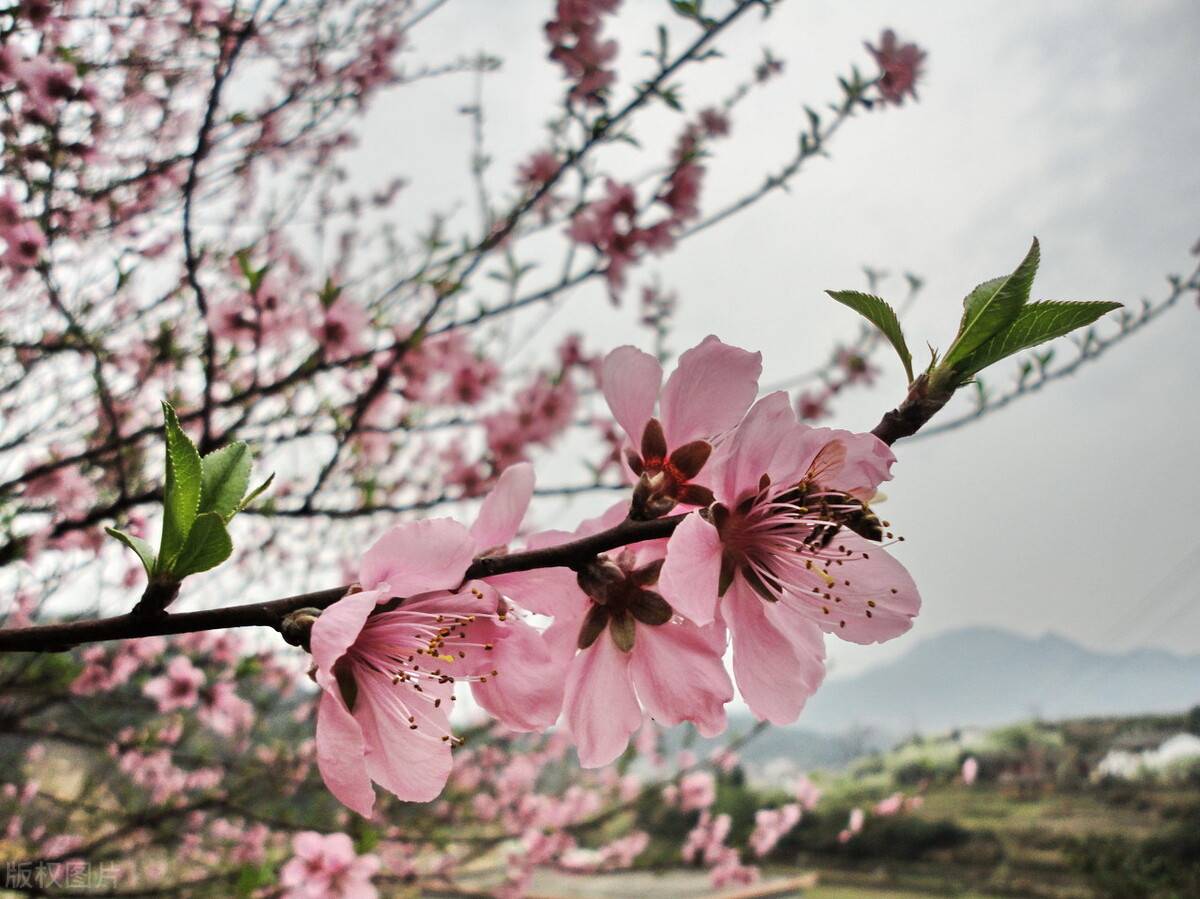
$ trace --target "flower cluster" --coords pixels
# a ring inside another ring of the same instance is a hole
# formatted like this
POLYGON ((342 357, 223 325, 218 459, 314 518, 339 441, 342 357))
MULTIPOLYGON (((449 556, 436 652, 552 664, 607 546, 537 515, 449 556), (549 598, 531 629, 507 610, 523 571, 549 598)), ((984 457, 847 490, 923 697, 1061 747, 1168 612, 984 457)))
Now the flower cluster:
MULTIPOLYGON (((457 683, 469 683, 478 703, 511 731, 538 731, 561 719, 584 767, 603 767, 622 754, 647 717, 665 725, 692 722, 705 737, 723 732, 735 684, 760 720, 792 722, 824 676, 825 634, 864 644, 890 639, 909 629, 921 603, 911 577, 879 544, 892 536, 868 504, 895 460, 887 446, 871 435, 808 427, 798 420, 783 392, 756 399, 762 358, 710 336, 684 354, 668 379, 656 359, 630 346, 612 351, 601 366, 601 390, 625 438, 624 460, 632 496, 572 531, 529 534, 524 548, 545 551, 612 530, 627 521, 651 521, 684 509, 668 538, 643 539, 576 561, 464 580, 475 559, 505 554, 519 531, 533 491, 533 469, 522 463, 505 469, 470 528, 448 518, 394 525, 363 556, 355 590, 322 613, 312 628, 311 649, 321 696, 316 748, 321 771, 332 792, 352 809, 369 816, 374 804, 373 782, 406 800, 428 801, 438 796, 451 773, 452 734, 448 715, 457 683), (722 659, 732 645, 732 679, 722 659)), ((711 776, 697 775, 683 780, 676 798, 684 809, 706 808, 714 798, 711 776)), ((791 811, 760 821, 762 853, 795 824, 791 811)))
POLYGON ((672 246, 671 222, 668 218, 649 225, 639 223, 640 211, 633 186, 608 179, 606 189, 606 196, 592 203, 575 215, 567 234, 573 241, 592 245, 603 256, 605 263, 604 273, 613 296, 625 283, 625 269, 646 251, 660 251, 672 246))
POLYGON ((572 240, 593 246, 602 256, 605 274, 613 300, 624 285, 626 269, 647 252, 661 252, 670 248, 683 225, 699 216, 699 200, 705 169, 701 163, 706 140, 724 137, 729 133, 730 123, 726 113, 713 107, 701 111, 697 120, 685 126, 672 152, 671 167, 653 201, 666 208, 666 216, 650 223, 644 221, 648 210, 639 207, 637 195, 632 185, 609 179, 606 184, 606 195, 588 205, 574 216, 567 233, 572 240))
POLYGON ((555 18, 546 24, 545 33, 552 46, 549 58, 560 65, 572 85, 568 95, 571 101, 595 105, 603 104, 607 90, 616 78, 610 66, 617 53, 617 42, 601 38, 602 17, 616 11, 621 0, 558 0, 555 10, 555 18))
POLYGON ((922 66, 927 54, 915 43, 900 43, 893 30, 887 29, 882 33, 878 47, 866 44, 867 49, 875 59, 880 68, 880 75, 877 84, 885 104, 902 105, 906 94, 917 100, 915 86, 922 73, 922 66))
POLYGON ((3 252, 0 256, 0 263, 7 268, 16 277, 34 267, 46 247, 46 238, 38 224, 25 216, 21 206, 10 191, 0 194, 0 242, 3 242, 3 252))

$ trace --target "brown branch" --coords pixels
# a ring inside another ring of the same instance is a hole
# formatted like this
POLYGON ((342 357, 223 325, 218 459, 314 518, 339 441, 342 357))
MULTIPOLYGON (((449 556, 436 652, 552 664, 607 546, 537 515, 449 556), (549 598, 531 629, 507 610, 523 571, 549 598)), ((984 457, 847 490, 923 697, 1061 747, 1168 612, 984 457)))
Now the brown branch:
MULTIPOLYGON (((151 617, 127 615, 13 629, 0 629, 0 652, 34 652, 65 651, 84 643, 240 627, 268 627, 279 630, 285 617, 300 608, 326 608, 346 594, 351 584, 275 600, 203 611, 169 614, 151 617)), ((669 537, 687 514, 680 514, 648 521, 626 520, 602 532, 551 547, 476 558, 465 572, 464 581, 547 567, 578 567, 602 552, 639 542, 669 537)), ((916 380, 901 406, 885 414, 872 433, 888 444, 917 432, 949 399, 952 392, 931 396, 923 376, 916 380)))
MULTIPOLYGON (((84 643, 186 633, 236 627, 269 627, 277 629, 288 614, 302 608, 326 608, 345 594, 351 585, 343 585, 335 588, 268 601, 202 611, 168 614, 153 617, 126 615, 14 629, 0 629, 0 652, 31 652, 64 651, 84 643)), ((632 543, 669 536, 684 516, 677 515, 650 521, 625 521, 603 532, 555 546, 504 555, 476 558, 467 571, 464 581, 531 569, 582 564, 599 553, 632 543)))
POLYGON ((931 384, 926 374, 920 374, 912 384, 904 401, 898 406, 885 414, 871 432, 876 437, 890 445, 903 438, 912 436, 938 412, 950 399, 955 391, 953 387, 936 387, 931 384))
POLYGON ((200 181, 200 166, 211 150, 211 134, 220 105, 223 87, 232 74, 237 57, 254 31, 254 22, 252 17, 237 33, 228 54, 219 52, 213 68, 213 81, 183 189, 182 236, 185 253, 185 267, 187 283, 193 291, 204 331, 203 360, 204 382, 201 412, 202 432, 199 449, 203 453, 214 448, 211 415, 213 407, 213 389, 216 379, 216 348, 211 324, 208 319, 209 309, 205 291, 200 281, 199 268, 202 254, 195 248, 192 221, 195 197, 200 181))

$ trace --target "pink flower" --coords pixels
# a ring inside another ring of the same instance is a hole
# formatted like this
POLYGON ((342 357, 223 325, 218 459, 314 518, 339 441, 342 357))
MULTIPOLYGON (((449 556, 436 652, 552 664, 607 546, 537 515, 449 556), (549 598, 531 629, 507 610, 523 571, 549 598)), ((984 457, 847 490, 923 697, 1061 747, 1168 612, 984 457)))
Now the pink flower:
POLYGON ((57 514, 66 517, 84 514, 95 501, 97 494, 95 488, 76 466, 67 466, 55 469, 32 480, 25 487, 24 494, 27 498, 48 500, 57 514))
POLYGON ((77 93, 76 72, 71 64, 56 61, 46 56, 38 56, 24 62, 19 68, 18 80, 30 105, 27 109, 29 115, 36 120, 46 123, 53 121, 56 107, 61 103, 74 97, 77 93))
MULTIPOLYGON (((643 707, 657 722, 669 725, 691 720, 704 736, 714 736, 725 728, 724 706, 732 697, 732 686, 721 660, 725 639, 719 627, 700 628, 675 616, 671 608, 654 589, 662 557, 662 540, 626 546, 615 558, 600 556, 577 575, 567 568, 549 568, 491 578, 498 588, 530 610, 555 617, 545 637, 560 669, 566 667, 564 713, 583 767, 601 767, 618 758, 643 722, 643 707)), ((625 505, 621 502, 600 518, 584 523, 574 535, 554 532, 530 538, 530 546, 549 546, 611 526, 624 515, 625 505)))
POLYGON ((207 690, 198 713, 200 720, 217 733, 227 737, 248 729, 252 725, 254 717, 254 709, 251 704, 237 695, 235 683, 228 681, 218 681, 207 690))
POLYGON ((560 167, 560 163, 554 152, 547 150, 542 150, 535 153, 518 168, 518 184, 529 192, 535 191, 556 175, 560 167))
POLYGON ((888 28, 882 33, 879 48, 874 48, 869 43, 865 45, 880 67, 881 73, 877 83, 884 102, 902 106, 905 93, 916 99, 915 85, 921 74, 921 67, 926 56, 925 52, 913 43, 899 44, 895 32, 888 28))
POLYGON ((241 295, 237 298, 216 303, 209 309, 208 324, 214 335, 247 346, 268 345, 280 342, 291 335, 294 328, 302 324, 301 318, 287 300, 281 278, 271 271, 263 277, 253 292, 241 295))
POLYGON ((143 686, 143 694, 156 701, 159 713, 167 713, 178 709, 194 707, 199 700, 199 689, 206 679, 204 673, 195 667, 187 656, 175 656, 169 663, 165 674, 149 681, 143 686))
POLYGON ((810 811, 816 808, 822 795, 822 790, 805 775, 800 775, 792 786, 792 791, 801 807, 805 810, 810 811))
POLYGON ((311 646, 318 684, 322 689, 317 726, 317 760, 330 792, 350 808, 368 817, 374 804, 372 781, 408 801, 430 801, 439 794, 450 772, 451 735, 448 716, 455 680, 475 681, 477 701, 515 729, 539 729, 557 718, 557 707, 545 721, 545 708, 561 701, 561 684, 545 676, 538 664, 549 664, 550 656, 532 627, 511 615, 495 589, 483 582, 471 582, 454 594, 475 554, 500 552, 516 532, 533 490, 532 469, 520 465, 504 473, 470 530, 451 519, 433 519, 397 525, 384 534, 363 556, 359 579, 364 591, 346 596, 324 611, 312 627, 311 646), (396 597, 405 598, 395 609, 375 614, 377 604, 396 597), (492 682, 505 660, 513 660, 513 670, 499 683, 492 682), (493 652, 502 643, 513 647, 493 652))
POLYGON ((311 331, 313 337, 321 346, 327 356, 334 359, 340 359, 361 353, 365 348, 362 337, 367 328, 369 321, 366 311, 358 304, 346 298, 339 298, 323 311, 320 321, 314 325, 311 331))
POLYGON ((835 356, 834 362, 842 371, 843 384, 848 385, 861 384, 867 386, 872 385, 880 371, 860 352, 845 348, 840 348, 835 356))
POLYGON ((857 643, 881 642, 907 631, 920 606, 916 587, 903 567, 872 542, 884 537, 883 525, 863 501, 887 475, 892 453, 873 436, 810 428, 797 422, 786 395, 779 391, 760 400, 714 458, 708 475, 717 501, 706 510, 688 515, 671 536, 661 580, 662 594, 678 612, 703 627, 719 615, 732 632, 734 674, 743 697, 757 717, 781 724, 793 721, 824 676, 824 630, 857 643))
POLYGON ((865 814, 862 809, 855 807, 851 812, 848 821, 847 829, 852 833, 856 834, 862 831, 865 821, 865 814))
POLYGON ((906 806, 904 794, 897 792, 880 801, 874 806, 873 813, 878 816, 885 817, 891 816, 897 814, 903 810, 906 806))
MULTIPOLYGON (((469 639, 468 625, 490 611, 482 596, 415 592, 395 610, 372 615, 378 602, 392 596, 394 587, 351 594, 324 611, 312 628, 311 643, 317 682, 322 689, 316 731, 318 765, 325 783, 337 799, 364 816, 370 816, 374 803, 373 781, 406 801, 431 801, 441 792, 451 768, 451 735, 448 714, 455 678, 447 672, 461 666, 458 653, 482 650, 469 639)), ((402 526, 385 536, 407 537, 413 545, 432 552, 459 536, 446 527, 424 532, 402 526)), ((407 580, 401 575, 392 577, 404 594, 407 580)), ((473 544, 462 540, 469 554, 473 544)))
POLYGON ((280 883, 284 888, 284 899, 375 899, 378 894, 370 879, 380 868, 379 858, 372 854, 358 856, 348 835, 344 833, 321 834, 313 831, 302 831, 292 838, 293 856, 283 867, 280 873, 280 883))
POLYGON ((24 218, 20 202, 16 198, 11 189, 6 189, 0 196, 0 234, 9 231, 21 223, 24 218))
POLYGON ((721 890, 733 886, 747 886, 757 882, 761 871, 755 866, 742 864, 737 851, 728 847, 710 873, 710 882, 715 889, 721 890))
MULTIPOLYGON (((491 658, 470 673, 479 677, 471 683, 473 696, 480 705, 510 729, 520 732, 541 731, 553 724, 561 710, 564 686, 556 660, 543 636, 525 620, 523 611, 501 598, 497 587, 503 588, 506 581, 502 578, 470 583, 465 587, 484 593, 493 606, 494 616, 479 621, 475 629, 476 639, 488 641, 496 647, 491 658), (494 671, 503 671, 503 676, 496 676, 494 671)), ((502 555, 515 536, 525 515, 534 490, 534 474, 531 465, 519 464, 506 469, 484 500, 470 532, 478 555, 502 555)))
POLYGON ((680 810, 685 811, 702 810, 710 807, 716 801, 716 784, 714 776, 708 771, 696 771, 683 776, 680 781, 679 788, 680 810))
POLYGON ((757 393, 757 382, 761 369, 761 355, 727 345, 711 335, 681 355, 677 367, 663 387, 663 369, 655 358, 631 346, 622 346, 609 353, 602 366, 601 385, 608 407, 633 445, 624 452, 631 472, 638 480, 630 515, 651 518, 668 513, 676 504, 707 505, 713 500, 709 476, 695 484, 715 445, 742 419, 757 393))
POLYGON ((755 820, 756 826, 749 839, 749 843, 756 856, 762 858, 771 852, 781 838, 791 831, 800 821, 802 814, 800 806, 794 802, 775 809, 763 809, 756 812, 755 820))
POLYGON ((699 125, 707 137, 723 137, 728 135, 730 128, 730 124, 727 112, 711 107, 702 110, 699 116, 699 125))
POLYGON ((801 421, 817 421, 829 415, 828 403, 830 396, 828 391, 816 392, 804 391, 798 395, 796 402, 797 415, 801 421))
POLYGON ((615 80, 615 73, 607 67, 618 53, 616 41, 601 39, 602 15, 614 12, 621 0, 557 0, 555 18, 544 26, 546 35, 553 45, 549 58, 562 66, 567 76, 574 82, 569 95, 570 100, 594 104, 602 104, 604 90, 615 80))
POLYGON ((624 285, 624 273, 627 266, 639 258, 643 250, 664 250, 672 244, 671 221, 661 221, 649 226, 639 225, 638 220, 639 212, 636 195, 632 186, 608 179, 606 187, 607 193, 605 197, 592 203, 575 215, 567 233, 572 240, 594 246, 607 260, 605 272, 615 302, 615 292, 624 285))
POLYGON ((38 225, 30 221, 25 221, 7 230, 0 234, 6 244, 6 249, 0 261, 15 270, 22 271, 33 268, 37 264, 46 245, 46 239, 38 225))
MULTIPOLYGON (((558 174, 562 163, 551 150, 542 150, 535 153, 518 168, 517 184, 527 196, 535 194, 558 174)), ((535 209, 539 214, 543 222, 548 222, 560 200, 553 192, 547 192, 539 198, 535 205, 535 209)))
POLYGON ((865 814, 862 809, 857 807, 851 810, 846 828, 839 832, 837 839, 842 844, 848 843, 853 837, 862 831, 865 821, 865 814))
POLYGON ((659 198, 671 210, 673 223, 682 223, 699 215, 699 200, 705 169, 694 161, 687 161, 678 166, 671 174, 666 192, 659 198))
POLYGON ((681 850, 681 857, 689 863, 698 859, 709 865, 715 864, 722 858, 723 850, 727 849, 725 842, 731 828, 731 818, 727 813, 713 817, 708 811, 703 811, 696 825, 689 833, 681 850))
POLYGON ((979 767, 977 760, 973 757, 969 757, 963 761, 961 772, 962 779, 965 785, 970 786, 974 784, 978 776, 979 767))

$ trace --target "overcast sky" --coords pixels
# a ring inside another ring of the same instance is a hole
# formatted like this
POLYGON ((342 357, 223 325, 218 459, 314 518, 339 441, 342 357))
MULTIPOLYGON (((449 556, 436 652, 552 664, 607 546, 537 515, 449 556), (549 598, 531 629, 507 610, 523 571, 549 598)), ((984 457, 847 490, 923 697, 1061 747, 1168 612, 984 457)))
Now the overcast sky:
MULTIPOLYGON (((657 277, 681 299, 671 346, 680 351, 709 333, 764 354, 764 384, 820 364, 832 341, 854 337, 855 315, 823 297, 825 287, 863 287, 862 264, 924 276, 926 291, 906 323, 910 345, 948 344, 963 294, 981 280, 1012 269, 1036 233, 1044 249, 1035 298, 1120 300, 1129 304, 1164 295, 1166 273, 1191 271, 1190 249, 1200 235, 1199 5, 1193 0, 851 3, 787 0, 765 24, 755 16, 735 27, 721 45, 729 57, 709 63, 683 99, 719 98, 747 74, 765 44, 787 61, 786 75, 737 109, 733 134, 710 164, 705 198, 711 208, 750 189, 792 152, 805 103, 818 106, 837 97, 834 77, 854 61, 871 71, 861 42, 889 26, 929 50, 919 103, 856 118, 834 140, 831 160, 817 160, 783 193, 632 272, 634 287, 657 277)), ((1036 634, 1052 629, 1098 649, 1149 645, 1200 653, 1200 539, 1193 524, 1200 492, 1193 470, 1200 448, 1198 332, 1200 315, 1192 299, 1079 375, 956 433, 901 446, 885 511, 908 540, 898 552, 922 588, 924 604, 914 635, 980 623, 1036 634)), ((539 27, 552 3, 452 0, 413 35, 413 60, 486 50, 504 57, 503 69, 485 80, 484 97, 492 183, 499 194, 509 190, 515 164, 543 143, 539 129, 562 90, 539 27)), ((419 226, 430 210, 462 196, 465 225, 473 222, 467 167, 469 126, 455 108, 472 100, 473 82, 465 76, 406 89, 373 115, 358 161, 370 170, 402 173, 413 180, 404 209, 419 226)), ((586 324, 589 345, 604 349, 632 339, 636 293, 615 311, 595 284, 571 294, 546 325, 538 342, 586 324)), ((622 100, 659 20, 687 29, 660 1, 627 0, 609 30, 621 39, 622 100)), ((904 394, 898 363, 882 353, 876 358, 888 374, 880 387, 843 400, 834 424, 866 431, 904 394)), ((599 158, 629 176, 660 162, 681 120, 665 112, 635 132, 652 153, 617 150, 599 158)), ((904 650, 909 637, 882 648, 834 647, 835 667, 846 673, 904 650)), ((564 525, 612 498, 591 498, 540 509, 541 523, 564 525)), ((585 474, 570 460, 541 467, 544 482, 578 482, 585 474)), ((899 300, 904 285, 895 277, 880 292, 899 300)))

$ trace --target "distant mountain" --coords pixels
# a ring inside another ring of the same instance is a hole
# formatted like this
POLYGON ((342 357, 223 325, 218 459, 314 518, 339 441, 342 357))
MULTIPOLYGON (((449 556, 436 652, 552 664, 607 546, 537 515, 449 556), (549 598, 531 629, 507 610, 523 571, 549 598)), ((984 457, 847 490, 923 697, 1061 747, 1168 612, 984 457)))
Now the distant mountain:
POLYGON ((797 726, 804 729, 840 733, 863 728, 891 734, 937 731, 960 726, 993 726, 1036 717, 1047 719, 1180 711, 1200 703, 1200 656, 1182 656, 1159 650, 1138 650, 1121 654, 1096 652, 1055 634, 1032 638, 999 629, 970 628, 942 634, 918 643, 903 657, 851 678, 829 680, 809 702, 797 726))

